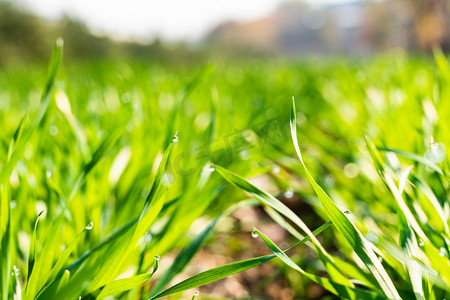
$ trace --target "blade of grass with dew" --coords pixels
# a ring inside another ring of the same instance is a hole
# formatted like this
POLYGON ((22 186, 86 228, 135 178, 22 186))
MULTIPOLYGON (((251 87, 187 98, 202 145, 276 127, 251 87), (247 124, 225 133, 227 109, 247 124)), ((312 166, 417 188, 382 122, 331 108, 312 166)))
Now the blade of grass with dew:
POLYGON ((169 157, 174 141, 172 140, 166 150, 157 170, 153 183, 146 199, 138 221, 136 224, 130 231, 126 238, 117 249, 113 251, 108 259, 109 263, 107 263, 91 282, 89 289, 90 292, 106 284, 117 276, 123 262, 130 250, 132 250, 138 241, 156 219, 164 204, 164 198, 160 197, 154 201, 156 195, 161 182, 162 177, 167 167, 169 157))
POLYGON ((25 128, 22 133, 14 148, 14 150, 6 164, 2 168, 0 172, 0 184, 5 182, 10 176, 16 164, 25 151, 25 147, 36 129, 41 122, 47 109, 49 103, 52 97, 56 82, 56 78, 62 58, 63 43, 62 39, 58 39, 51 58, 48 79, 42 95, 39 109, 31 125, 25 128))
POLYGON ((442 171, 437 165, 421 156, 420 156, 406 152, 399 150, 394 149, 385 147, 378 147, 376 148, 380 151, 387 152, 391 152, 406 158, 410 159, 430 168, 442 175, 444 175, 442 171))
POLYGON ((411 179, 412 183, 417 186, 417 187, 425 196, 428 201, 423 201, 422 204, 429 215, 431 220, 432 218, 433 223, 437 223, 437 228, 445 232, 448 238, 450 238, 450 235, 446 214, 439 201, 428 184, 424 181, 420 180, 417 176, 412 176, 411 179))
POLYGON ((230 207, 222 214, 217 217, 198 235, 190 242, 188 246, 181 251, 177 256, 171 266, 159 279, 157 283, 152 290, 152 295, 156 294, 169 284, 174 277, 183 271, 186 266, 191 260, 210 235, 217 223, 223 218, 229 215, 235 211, 243 207, 248 207, 257 205, 259 202, 252 200, 248 200, 246 201, 242 201, 230 207))
MULTIPOLYGON (((64 270, 63 268, 72 253, 75 249, 79 241, 85 232, 88 230, 88 225, 82 232, 78 233, 74 240, 70 244, 61 255, 58 259, 54 266, 48 272, 45 267, 41 267, 41 271, 38 278, 35 279, 36 283, 30 280, 28 283, 29 287, 25 295, 24 300, 29 299, 34 299, 36 296, 36 291, 45 289, 44 285, 50 286, 56 278, 64 277, 65 273, 64 272, 69 270, 64 270), (34 288, 29 288, 32 286, 34 288)), ((60 282, 57 286, 61 287, 65 285, 60 282)), ((47 251, 42 251, 42 253, 47 253, 47 251)), ((57 220, 58 223, 63 220, 57 220)), ((64 278, 60 279, 64 281, 64 278)))
POLYGON ((0 265, 1 287, 1 300, 7 300, 9 297, 9 288, 11 264, 11 249, 12 239, 11 222, 10 199, 10 195, 9 184, 0 184, 0 195, 2 204, 2 218, 0 221, 2 225, 2 229, 0 249, 0 265), (6 209, 6 213, 3 213, 5 211, 6 209))
POLYGON ((384 165, 381 158, 380 154, 371 140, 366 135, 365 139, 368 150, 371 156, 374 163, 376 169, 381 178, 385 183, 391 192, 397 202, 398 207, 400 208, 400 212, 404 214, 408 222, 421 239, 425 242, 430 243, 429 239, 423 231, 418 222, 407 205, 400 193, 391 175, 386 172, 384 165))
MULTIPOLYGON (((197 274, 151 297, 149 300, 152 300, 201 286, 230 276, 249 269, 259 265, 276 257, 276 254, 261 256, 232 263, 217 267, 197 274)), ((314 236, 318 235, 330 226, 332 222, 327 222, 312 232, 314 236)), ((310 236, 306 236, 306 237, 284 251, 289 251, 305 243, 311 239, 310 236)))
POLYGON ((43 209, 42 211, 40 211, 36 219, 34 228, 32 236, 29 250, 28 263, 28 269, 27 280, 29 280, 33 270, 34 265, 36 258, 36 241, 37 227, 40 216, 44 213, 43 209))
POLYGON ((303 160, 298 143, 297 136, 295 103, 294 98, 292 100, 290 121, 291 133, 292 138, 297 155, 306 174, 308 179, 325 211, 334 225, 343 236, 363 262, 375 277, 388 298, 393 299, 401 299, 391 279, 371 248, 370 243, 364 237, 356 227, 336 205, 316 182, 308 170, 303 160))
POLYGON ((136 243, 148 229, 154 221, 162 209, 164 204, 161 197, 154 204, 152 200, 156 197, 157 191, 160 186, 162 178, 167 167, 169 156, 174 142, 177 142, 172 138, 171 141, 165 152, 157 170, 154 180, 144 204, 141 214, 136 225, 135 231, 132 237, 131 243, 132 245, 136 243))
POLYGON ((324 264, 330 276, 334 281, 345 285, 352 286, 353 285, 341 270, 333 262, 332 258, 319 242, 312 234, 310 230, 302 220, 291 210, 280 201, 273 196, 261 190, 249 182, 238 175, 218 165, 214 165, 217 172, 226 180, 236 186, 248 192, 265 204, 271 207, 289 219, 306 233, 311 239, 320 258, 324 264))
POLYGON ((397 215, 398 220, 399 238, 399 243, 402 248, 405 252, 406 257, 405 259, 405 263, 411 283, 415 295, 417 300, 424 298, 424 294, 422 282, 422 274, 417 262, 411 256, 418 256, 417 241, 415 235, 413 231, 407 221, 403 213, 399 212, 397 215))
POLYGON ((135 221, 131 222, 121 230, 117 231, 121 234, 115 234, 110 237, 107 242, 102 243, 102 247, 98 248, 93 251, 86 253, 76 262, 69 267, 69 271, 80 268, 82 269, 74 272, 67 286, 63 287, 57 294, 51 294, 49 288, 40 294, 39 299, 45 299, 50 297, 61 299, 70 299, 80 293, 83 283, 89 278, 89 285, 86 292, 90 293, 114 280, 123 268, 123 262, 127 257, 128 252, 133 250, 135 245, 142 235, 154 221, 162 208, 164 203, 164 199, 157 191, 161 181, 161 178, 167 166, 168 159, 172 145, 170 142, 160 163, 150 191, 143 206, 140 217, 135 221), (152 201, 154 197, 156 201, 152 201), (140 237, 137 233, 141 233, 140 237))
MULTIPOLYGON (((9 183, 0 183, 0 254, 0 276, 1 284, 0 295, 2 300, 8 299, 9 291, 10 274, 11 264, 11 246, 12 242, 11 219, 11 197, 9 183)), ((14 134, 13 139, 10 144, 8 154, 8 161, 13 153, 15 144, 22 134, 26 118, 28 114, 26 114, 21 120, 14 134)))
POLYGON ((147 282, 152 276, 153 272, 151 273, 141 274, 127 278, 121 279, 116 280, 109 283, 102 289, 100 293, 95 299, 103 299, 107 297, 113 296, 140 286, 147 282))
POLYGON ((285 254, 282 250, 265 235, 257 229, 255 229, 256 233, 263 239, 266 244, 275 254, 278 257, 286 264, 290 267, 309 279, 322 286, 329 291, 334 294, 340 297, 347 299, 388 299, 384 296, 370 291, 366 291, 358 288, 345 286, 338 283, 333 282, 327 278, 322 277, 309 273, 305 271, 301 268, 285 254))
POLYGON ((140 286, 146 283, 155 273, 158 269, 159 265, 159 256, 157 259, 155 256, 155 262, 154 267, 152 272, 150 273, 141 274, 126 278, 115 280, 107 284, 103 287, 89 295, 94 295, 98 294, 95 299, 103 299, 107 297, 116 295, 132 289, 140 286))

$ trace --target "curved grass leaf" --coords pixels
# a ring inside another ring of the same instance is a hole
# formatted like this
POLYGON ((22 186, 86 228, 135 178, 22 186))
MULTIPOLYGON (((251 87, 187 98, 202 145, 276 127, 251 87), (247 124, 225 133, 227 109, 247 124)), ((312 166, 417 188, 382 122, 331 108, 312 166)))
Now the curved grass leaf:
POLYGON ((379 152, 371 140, 366 135, 365 139, 368 150, 374 162, 377 171, 381 178, 385 183, 393 195, 396 201, 399 208, 400 208, 400 212, 404 214, 408 222, 421 239, 425 242, 430 243, 429 239, 423 231, 418 222, 411 211, 401 195, 391 175, 386 172, 384 165, 379 152))
POLYGON ((36 241, 37 227, 40 216, 44 213, 43 209, 38 215, 36 219, 32 237, 31 240, 29 251, 28 262, 28 271, 27 280, 29 280, 32 273, 36 257, 36 241))
MULTIPOLYGON (((172 294, 201 286, 227 277, 246 270, 252 268, 272 259, 277 256, 273 254, 240 261, 218 267, 202 272, 187 279, 175 285, 152 297, 149 300, 160 298, 172 294)), ((327 222, 311 233, 315 236, 319 234, 331 225, 331 222, 327 222)), ((311 239, 309 235, 284 251, 286 252, 294 248, 305 243, 311 239)))
POLYGON ((154 273, 154 272, 137 275, 128 278, 120 279, 116 280, 109 283, 103 288, 99 294, 96 299, 103 299, 110 296, 116 295, 140 286, 142 285, 150 279, 154 273))
POLYGON ((400 245, 405 252, 406 257, 405 259, 405 263, 411 283, 415 295, 417 300, 424 298, 424 294, 422 280, 422 272, 418 264, 412 257, 414 256, 418 256, 417 241, 414 233, 412 229, 408 223, 403 213, 399 212, 397 215, 398 219, 399 239, 400 245))
POLYGON ((311 239, 316 249, 330 276, 335 281, 352 287, 353 285, 345 275, 334 263, 332 258, 314 236, 310 230, 306 225, 296 214, 280 201, 273 196, 261 190, 249 182, 238 175, 220 166, 216 165, 214 166, 216 171, 229 182, 248 192, 264 203, 289 219, 306 233, 311 239))
POLYGON ((275 254, 278 257, 286 264, 306 277, 318 284, 319 284, 332 293, 342 298, 349 299, 387 299, 385 296, 372 292, 353 287, 349 287, 332 281, 327 278, 321 277, 307 272, 298 266, 295 262, 290 259, 288 255, 283 251, 265 235, 257 229, 255 230, 258 234, 264 241, 267 245, 275 254))
POLYGON ((224 213, 217 217, 198 235, 192 240, 186 248, 185 248, 178 254, 170 268, 164 273, 155 286, 152 290, 152 295, 154 295, 161 291, 176 275, 183 271, 185 267, 191 260, 210 235, 216 225, 218 221, 232 213, 238 209, 244 207, 253 206, 259 203, 253 200, 243 201, 236 204, 227 209, 224 213))
POLYGON ((388 298, 395 299, 401 299, 391 279, 373 251, 370 244, 359 231, 356 227, 336 205, 316 182, 312 176, 304 163, 298 143, 297 136, 295 102, 293 97, 291 108, 291 115, 290 120, 291 134, 295 149, 306 175, 326 213, 335 226, 355 252, 376 278, 382 289, 388 298))
POLYGON ((394 149, 385 147, 378 147, 376 148, 380 151, 387 152, 391 152, 404 157, 420 163, 432 169, 442 175, 444 175, 442 171, 437 165, 423 157, 413 154, 399 150, 394 149))

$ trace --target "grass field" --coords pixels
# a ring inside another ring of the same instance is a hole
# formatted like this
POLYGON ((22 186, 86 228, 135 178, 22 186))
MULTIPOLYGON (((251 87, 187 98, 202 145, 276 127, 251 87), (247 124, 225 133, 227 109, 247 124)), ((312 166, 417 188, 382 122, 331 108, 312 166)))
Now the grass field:
POLYGON ((277 275, 262 283, 268 286, 281 278, 288 291, 284 298, 274 296, 261 287, 257 291, 248 286, 247 295, 266 299, 331 298, 335 295, 351 299, 442 299, 450 297, 449 165, 445 148, 450 142, 447 123, 450 118, 450 68, 446 58, 438 51, 429 58, 414 57, 400 51, 361 60, 331 59, 220 62, 204 66, 189 64, 179 67, 133 62, 100 61, 82 64, 61 63, 62 48, 59 44, 54 52, 47 75, 44 67, 33 65, 8 66, 0 71, 0 177, 1 191, 0 220, 1 299, 104 299, 153 299, 169 295, 174 299, 196 297, 194 291, 204 285, 198 299, 210 299, 207 284, 260 265, 273 264, 277 275), (233 263, 213 269, 192 267, 206 250, 213 254, 228 255, 233 263), (259 214, 270 227, 253 218, 237 219, 236 214, 245 209, 259 214), (192 270, 202 273, 186 279, 192 270), (273 235, 263 229, 278 228, 273 235))

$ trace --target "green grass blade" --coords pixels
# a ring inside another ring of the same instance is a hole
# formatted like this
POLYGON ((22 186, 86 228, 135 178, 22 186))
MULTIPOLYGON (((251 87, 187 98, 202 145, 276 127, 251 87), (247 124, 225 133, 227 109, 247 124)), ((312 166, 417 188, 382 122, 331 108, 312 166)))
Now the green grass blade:
POLYGON ((36 219, 32 237, 29 250, 28 263, 28 270, 27 281, 29 280, 33 270, 34 265, 36 258, 36 241, 37 227, 40 216, 45 212, 43 211, 41 211, 38 215, 36 219))
POLYGON ((295 102, 292 98, 290 124, 291 130, 291 134, 295 149, 306 175, 326 213, 335 226, 359 257, 372 273, 374 275, 387 297, 393 299, 401 299, 391 279, 373 251, 369 243, 356 227, 336 205, 316 182, 312 176, 304 163, 298 143, 297 135, 295 102))
POLYGON ((418 256, 417 241, 414 233, 407 221, 403 213, 400 210, 397 215, 398 219, 399 237, 399 243, 402 248, 405 252, 406 257, 405 259, 405 263, 411 282, 416 299, 424 299, 424 294, 422 282, 422 273, 417 262, 411 257, 418 256))
POLYGON ((142 274, 134 276, 127 278, 115 280, 109 283, 103 288, 99 294, 96 299, 103 299, 107 297, 117 295, 121 293, 132 289, 138 287, 142 285, 150 279, 155 272, 150 273, 142 274))
POLYGON ((214 165, 216 170, 224 179, 238 187, 248 192, 264 203, 289 219, 305 232, 311 239, 321 259, 330 275, 335 281, 352 286, 352 284, 344 274, 334 263, 331 257, 316 238, 314 236, 310 230, 302 220, 291 210, 280 201, 273 196, 261 190, 249 182, 238 175, 220 166, 214 165))
POLYGON ((435 164, 422 156, 420 156, 406 152, 399 150, 394 149, 385 147, 378 147, 377 149, 380 151, 387 152, 391 152, 406 158, 410 159, 430 168, 442 175, 444 175, 444 174, 440 168, 435 164))
MULTIPOLYGON (((257 266, 276 257, 277 255, 273 254, 240 261, 218 267, 202 272, 187 279, 175 285, 152 297, 149 300, 160 298, 172 294, 201 286, 227 277, 257 266)), ((327 222, 311 233, 315 236, 322 232, 331 225, 331 222, 327 222)), ((309 235, 286 250, 285 252, 305 243, 311 239, 309 235)))
POLYGON ((258 257, 237 262, 214 268, 204 272, 200 273, 189 278, 177 284, 154 296, 149 299, 155 299, 159 298, 179 292, 204 285, 227 277, 246 270, 252 268, 261 264, 277 256, 273 255, 268 255, 266 256, 258 257))
POLYGON ((350 287, 333 282, 329 279, 312 274, 305 271, 301 268, 293 261, 289 257, 284 251, 283 251, 265 235, 256 228, 255 231, 264 241, 267 245, 275 254, 279 258, 286 264, 290 267, 311 280, 319 284, 332 293, 342 298, 349 299, 387 299, 387 298, 379 294, 372 292, 363 290, 358 288, 350 287))
POLYGON ((10 198, 9 184, 0 185, 0 194, 2 206, 2 219, 0 221, 3 226, 4 223, 0 237, 1 237, 0 252, 0 266, 1 288, 0 292, 2 300, 7 300, 9 297, 9 288, 11 265, 11 252, 12 236, 11 225, 10 198), (7 206, 3 205, 5 202, 7 206), (3 213, 5 211, 6 209, 6 213, 3 213))
POLYGON ((5 182, 10 176, 13 169, 25 150, 25 147, 34 132, 42 120, 52 97, 56 82, 56 78, 62 58, 63 41, 59 38, 56 43, 55 49, 53 52, 50 64, 48 79, 42 95, 39 109, 31 125, 23 130, 19 140, 18 140, 10 157, 6 164, 3 167, 0 172, 0 184, 5 182))
MULTIPOLYGON (((70 271, 66 269, 62 269, 67 262, 70 256, 75 249, 80 239, 87 230, 86 227, 82 232, 78 233, 74 241, 70 244, 58 259, 56 263, 51 270, 51 271, 45 274, 41 274, 42 278, 38 281, 44 284, 48 282, 48 286, 52 285, 55 279, 58 279, 61 275, 62 278, 58 285, 59 287, 63 287, 67 282, 63 284, 61 281, 65 280, 63 276, 67 276, 66 273, 68 271, 70 276, 70 271)), ((34 297, 34 292, 29 294, 34 297)), ((67 279, 68 281, 68 276, 67 279)))
POLYGON ((375 165, 376 169, 378 173, 382 179, 386 184, 394 197, 400 210, 405 216, 408 222, 421 239, 425 242, 429 243, 429 239, 423 231, 418 222, 404 200, 399 191, 391 175, 386 172, 380 154, 375 146, 371 140, 366 136, 365 138, 367 147, 370 154, 375 165))
POLYGON ((161 291, 176 275, 183 271, 185 267, 191 260, 210 235, 216 225, 218 221, 240 208, 247 206, 253 206, 259 203, 251 200, 249 201, 243 201, 236 204, 232 206, 228 209, 221 215, 217 217, 198 235, 189 243, 189 245, 180 252, 171 266, 162 276, 152 290, 152 295, 154 295, 161 291))

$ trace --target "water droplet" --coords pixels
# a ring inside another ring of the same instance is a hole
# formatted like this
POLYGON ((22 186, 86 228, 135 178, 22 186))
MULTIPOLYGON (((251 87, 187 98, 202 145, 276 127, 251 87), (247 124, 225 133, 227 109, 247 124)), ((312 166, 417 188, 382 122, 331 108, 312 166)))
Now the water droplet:
POLYGON ((420 247, 423 247, 424 246, 424 242, 422 241, 420 241, 419 244, 420 247))
POLYGON ((366 235, 366 239, 372 243, 375 244, 378 240, 378 236, 372 232, 370 232, 366 235))
POLYGON ((257 238, 259 235, 257 231, 255 230, 257 229, 253 229, 252 233, 252 237, 255 238, 257 238))
POLYGON ((435 142, 432 136, 430 139, 430 150, 426 151, 425 156, 426 159, 434 163, 438 163, 442 162, 445 158, 446 149, 444 145, 445 144, 435 142))
POLYGON ((382 257, 378 257, 379 262, 382 263, 383 262, 383 258, 382 257))
POLYGON ((13 276, 19 276, 19 270, 14 264, 13 268, 13 272, 10 274, 13 276))
POLYGON ((17 204, 16 201, 11 201, 10 203, 10 207, 11 209, 15 208, 17 204))
POLYGON ((176 131, 175 135, 173 137, 172 142, 174 143, 178 142, 179 139, 177 135, 178 133, 178 131, 176 131))
POLYGON ((84 228, 87 230, 92 230, 93 228, 93 221, 92 221, 84 228))
POLYGON ((52 176, 52 172, 48 170, 46 172, 46 176, 47 178, 51 178, 52 176))
POLYGON ((350 215, 352 213, 348 210, 344 211, 344 214, 350 215))
POLYGON ((57 126, 54 125, 50 126, 49 131, 49 132, 52 136, 56 136, 59 132, 59 130, 57 126))
POLYGON ((194 296, 199 296, 200 292, 199 291, 195 291, 194 296))
POLYGON ((146 244, 150 243, 152 239, 153 238, 151 234, 150 233, 146 235, 145 234, 144 240, 146 244))
POLYGON ((346 177, 351 178, 355 178, 359 173, 359 168, 357 164, 353 163, 349 163, 345 165, 343 170, 346 177))
POLYGON ((215 170, 216 169, 212 166, 210 166, 208 170, 210 171, 208 172, 214 172, 215 170))
POLYGON ((446 250, 443 246, 442 248, 441 246, 439 255, 442 257, 444 257, 446 254, 446 250))
POLYGON ((154 259, 157 261, 160 261, 160 257, 161 256, 157 255, 155 257, 154 255, 154 259))
POLYGON ((242 160, 246 160, 250 159, 250 152, 247 150, 242 150, 241 152, 240 150, 239 156, 240 156, 242 160))
POLYGON ((324 183, 327 187, 332 188, 335 184, 336 180, 334 176, 330 174, 328 175, 326 175, 324 179, 324 183))
POLYGON ((292 189, 288 189, 284 194, 284 197, 287 198, 292 198, 294 195, 294 191, 292 189))
POLYGON ((272 168, 272 172, 275 173, 275 174, 280 172, 280 167, 278 165, 274 165, 272 168))

